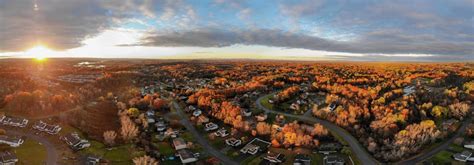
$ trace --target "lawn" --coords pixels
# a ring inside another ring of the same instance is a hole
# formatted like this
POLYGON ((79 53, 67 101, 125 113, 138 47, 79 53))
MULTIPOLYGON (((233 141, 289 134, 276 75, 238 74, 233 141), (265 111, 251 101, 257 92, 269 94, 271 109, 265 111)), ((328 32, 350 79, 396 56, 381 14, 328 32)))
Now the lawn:
POLYGON ((46 148, 41 144, 36 141, 28 139, 20 146, 21 147, 15 148, 13 150, 16 154, 19 160, 19 164, 24 164, 28 162, 36 162, 40 164, 46 160, 47 154, 46 148))
POLYGON ((270 98, 272 98, 273 95, 271 94, 266 96, 261 99, 261 104, 265 107, 269 109, 273 110, 273 104, 271 104, 268 102, 270 98))
POLYGON ((448 151, 441 151, 430 159, 432 163, 437 164, 449 164, 451 163, 453 159, 450 157, 454 154, 448 151))
POLYGON ((79 151, 83 154, 88 155, 92 155, 101 156, 105 159, 109 160, 110 161, 114 164, 130 164, 132 160, 134 157, 138 157, 144 155, 144 152, 139 151, 135 151, 132 145, 130 144, 118 146, 110 148, 108 148, 103 144, 99 142, 95 141, 91 141, 91 147, 85 149, 81 151, 79 151))

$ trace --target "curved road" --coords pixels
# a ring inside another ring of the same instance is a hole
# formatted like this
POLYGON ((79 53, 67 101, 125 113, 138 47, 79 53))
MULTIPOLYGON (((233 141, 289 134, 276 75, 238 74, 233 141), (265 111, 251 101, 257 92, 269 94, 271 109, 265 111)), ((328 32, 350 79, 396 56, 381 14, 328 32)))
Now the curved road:
POLYGON ((317 118, 307 116, 290 114, 282 112, 271 110, 267 108, 261 104, 261 100, 266 96, 268 96, 269 95, 266 95, 259 97, 256 102, 257 107, 263 110, 268 113, 278 114, 281 115, 298 119, 298 120, 303 121, 310 123, 319 123, 326 127, 328 129, 337 134, 341 137, 346 141, 347 141, 354 153, 361 162, 362 164, 367 165, 372 165, 381 164, 370 155, 360 144, 356 138, 355 138, 345 130, 342 128, 328 121, 319 119, 317 118))
POLYGON ((35 135, 31 132, 22 132, 11 129, 6 129, 7 133, 5 134, 9 135, 22 137, 27 137, 28 139, 32 139, 41 143, 46 149, 47 153, 46 164, 49 165, 56 165, 57 163, 58 157, 58 153, 56 149, 52 143, 50 142, 44 137, 39 136, 35 135))
POLYGON ((206 151, 215 157, 222 161, 222 164, 229 165, 238 165, 239 163, 234 161, 231 159, 229 157, 213 147, 213 146, 209 144, 208 140, 206 139, 202 136, 200 134, 189 120, 189 119, 178 104, 174 101, 172 103, 176 110, 178 115, 182 118, 180 122, 195 138, 199 144, 200 144, 204 147, 206 151))

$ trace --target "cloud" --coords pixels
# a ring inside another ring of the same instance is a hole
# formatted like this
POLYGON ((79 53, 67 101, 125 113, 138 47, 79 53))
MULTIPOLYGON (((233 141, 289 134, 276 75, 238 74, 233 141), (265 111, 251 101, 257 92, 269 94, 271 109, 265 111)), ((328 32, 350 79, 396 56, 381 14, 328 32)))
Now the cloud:
POLYGON ((12 51, 23 50, 34 45, 38 41, 49 44, 47 46, 57 49, 65 49, 79 46, 81 41, 86 37, 97 33, 109 26, 110 21, 107 15, 107 10, 100 7, 99 1, 91 0, 73 0, 66 2, 58 0, 45 0, 37 1, 37 10, 34 9, 34 1, 8 1, 0 0, 0 51, 12 51))
POLYGON ((406 35, 397 31, 376 31, 369 33, 353 41, 336 41, 313 36, 279 30, 265 29, 233 30, 211 29, 198 29, 198 30, 179 32, 155 32, 147 34, 143 39, 139 45, 154 46, 164 46, 175 47, 186 46, 209 47, 224 47, 238 44, 247 45, 260 45, 276 47, 293 48, 300 48, 312 50, 319 50, 337 52, 384 54, 428 54, 451 55, 471 55, 474 50, 474 43, 470 42, 459 42, 455 43, 442 41, 428 35, 406 35))

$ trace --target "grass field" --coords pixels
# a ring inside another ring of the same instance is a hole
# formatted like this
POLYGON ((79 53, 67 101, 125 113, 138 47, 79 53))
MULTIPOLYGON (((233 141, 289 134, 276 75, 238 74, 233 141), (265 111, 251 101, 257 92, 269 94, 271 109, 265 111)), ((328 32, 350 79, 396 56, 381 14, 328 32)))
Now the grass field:
POLYGON ((44 164, 40 162, 45 162, 47 156, 47 152, 45 147, 41 144, 40 144, 36 141, 28 139, 20 146, 21 147, 15 148, 13 150, 16 154, 19 160, 19 164, 25 164, 33 162, 37 162, 39 164, 44 164))
POLYGON ((105 159, 106 159, 110 161, 114 164, 128 164, 132 163, 132 158, 144 155, 144 152, 140 151, 136 151, 134 150, 132 145, 128 144, 129 145, 123 145, 110 148, 108 148, 103 144, 99 142, 95 141, 91 141, 91 147, 85 149, 81 151, 82 154, 89 155, 87 154, 92 155, 101 156, 105 159))

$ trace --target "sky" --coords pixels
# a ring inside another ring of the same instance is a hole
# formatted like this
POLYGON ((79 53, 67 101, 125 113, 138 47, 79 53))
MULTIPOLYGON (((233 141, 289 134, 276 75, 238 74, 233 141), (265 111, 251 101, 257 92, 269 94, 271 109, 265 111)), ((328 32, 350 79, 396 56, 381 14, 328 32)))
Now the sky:
POLYGON ((474 61, 474 0, 306 0, 118 0, 0 0, 0 58, 49 57, 141 58, 174 59, 240 59, 331 60, 367 61, 474 61))

